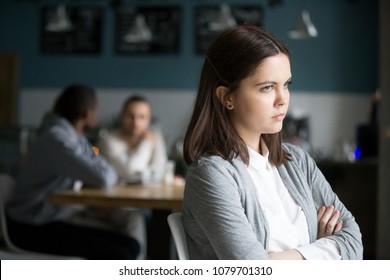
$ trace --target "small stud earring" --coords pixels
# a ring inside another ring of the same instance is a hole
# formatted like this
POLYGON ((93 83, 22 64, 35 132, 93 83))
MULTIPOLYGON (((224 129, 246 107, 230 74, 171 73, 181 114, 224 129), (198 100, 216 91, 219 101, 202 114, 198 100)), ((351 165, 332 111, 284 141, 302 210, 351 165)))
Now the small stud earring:
POLYGON ((233 105, 232 104, 228 104, 227 107, 228 110, 232 110, 233 109, 233 105))

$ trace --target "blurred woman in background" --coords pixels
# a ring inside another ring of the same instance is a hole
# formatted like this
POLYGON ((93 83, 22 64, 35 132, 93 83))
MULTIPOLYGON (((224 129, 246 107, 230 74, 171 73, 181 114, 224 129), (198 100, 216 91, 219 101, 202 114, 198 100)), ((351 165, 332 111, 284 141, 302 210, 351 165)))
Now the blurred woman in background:
POLYGON ((99 142, 100 151, 114 167, 119 176, 119 179, 125 182, 141 182, 145 183, 152 182, 161 182, 163 178, 167 159, 167 154, 164 140, 162 134, 156 130, 151 130, 151 125, 152 113, 150 103, 144 97, 138 96, 132 96, 125 101, 122 108, 119 119, 120 125, 119 129, 101 133, 99 142))

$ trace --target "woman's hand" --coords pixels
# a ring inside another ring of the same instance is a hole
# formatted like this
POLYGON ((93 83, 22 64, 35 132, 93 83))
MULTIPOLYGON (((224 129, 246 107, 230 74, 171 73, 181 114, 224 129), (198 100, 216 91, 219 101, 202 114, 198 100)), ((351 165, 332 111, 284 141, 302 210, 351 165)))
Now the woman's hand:
POLYGON ((318 239, 332 235, 336 234, 338 232, 342 229, 343 221, 339 220, 340 215, 340 211, 335 209, 333 205, 331 205, 327 207, 324 206, 320 207, 317 214, 318 228, 317 239, 318 239))

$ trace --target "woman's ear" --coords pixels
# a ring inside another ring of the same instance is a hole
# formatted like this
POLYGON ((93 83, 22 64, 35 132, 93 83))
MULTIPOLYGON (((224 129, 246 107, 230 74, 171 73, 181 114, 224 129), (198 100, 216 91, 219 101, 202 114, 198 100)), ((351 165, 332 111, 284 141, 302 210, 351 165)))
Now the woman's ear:
POLYGON ((233 109, 233 100, 231 97, 231 96, 230 92, 228 88, 224 86, 218 86, 215 93, 219 100, 223 106, 230 110, 233 109))

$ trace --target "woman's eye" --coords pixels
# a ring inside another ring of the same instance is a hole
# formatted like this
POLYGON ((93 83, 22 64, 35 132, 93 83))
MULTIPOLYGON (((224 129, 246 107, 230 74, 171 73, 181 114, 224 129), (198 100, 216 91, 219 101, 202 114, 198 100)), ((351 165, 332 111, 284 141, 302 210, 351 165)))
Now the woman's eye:
POLYGON ((287 88, 289 88, 289 87, 292 83, 292 81, 287 81, 289 82, 286 82, 284 86, 287 88))
POLYGON ((261 88, 261 91, 264 92, 268 92, 272 90, 272 86, 270 85, 271 86, 266 86, 261 88))

